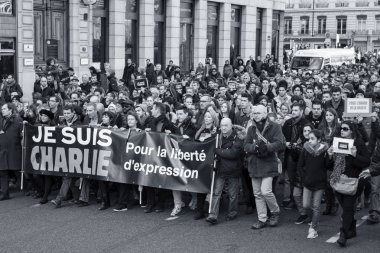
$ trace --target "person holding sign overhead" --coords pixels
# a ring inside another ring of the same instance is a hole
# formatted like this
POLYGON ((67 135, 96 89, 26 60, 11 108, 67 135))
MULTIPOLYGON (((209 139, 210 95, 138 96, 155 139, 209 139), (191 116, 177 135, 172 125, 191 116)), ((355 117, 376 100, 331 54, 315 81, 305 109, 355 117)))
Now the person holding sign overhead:
MULTIPOLYGON (((353 145, 350 149, 348 154, 341 153, 337 148, 330 147, 328 151, 330 158, 333 158, 334 162, 333 171, 330 178, 330 184, 333 185, 339 182, 343 174, 349 178, 358 178, 363 169, 369 166, 370 162, 370 154, 364 142, 357 133, 357 128, 354 122, 344 121, 341 125, 341 138, 353 140, 353 145)), ((340 230, 340 235, 337 242, 343 248, 346 244, 346 240, 356 236, 356 221, 354 217, 355 211, 355 205, 358 194, 352 195, 345 194, 335 191, 336 197, 343 210, 342 215, 342 224, 340 230)), ((364 183, 359 179, 358 187, 355 193, 360 193, 364 183)), ((341 142, 340 148, 345 149, 343 144, 341 142)))

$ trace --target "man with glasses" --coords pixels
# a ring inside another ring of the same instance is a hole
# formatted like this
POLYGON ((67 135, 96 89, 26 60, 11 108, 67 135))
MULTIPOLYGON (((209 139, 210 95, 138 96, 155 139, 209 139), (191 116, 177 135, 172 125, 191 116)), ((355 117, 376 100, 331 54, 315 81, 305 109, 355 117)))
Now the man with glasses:
POLYGON ((252 185, 254 193, 258 216, 258 221, 252 225, 252 229, 260 229, 268 226, 277 226, 279 221, 280 211, 277 201, 273 192, 273 185, 272 187, 273 178, 278 175, 278 158, 277 153, 285 148, 285 140, 281 130, 281 126, 269 120, 267 116, 267 108, 262 105, 258 105, 253 108, 253 124, 248 129, 247 137, 245 138, 244 149, 247 153, 248 159, 248 170, 252 180, 252 185), (268 218, 267 211, 268 207, 271 213, 270 219, 268 218))
POLYGON ((196 128, 199 129, 202 125, 204 117, 206 107, 211 103, 211 98, 209 94, 204 94, 206 95, 203 95, 199 102, 200 106, 200 108, 196 116, 195 115, 196 121, 196 128))
POLYGON ((54 115, 54 122, 56 123, 60 122, 59 121, 60 116, 63 116, 63 111, 60 106, 60 101, 59 97, 55 96, 51 96, 48 101, 48 105, 50 109, 50 110, 54 115))

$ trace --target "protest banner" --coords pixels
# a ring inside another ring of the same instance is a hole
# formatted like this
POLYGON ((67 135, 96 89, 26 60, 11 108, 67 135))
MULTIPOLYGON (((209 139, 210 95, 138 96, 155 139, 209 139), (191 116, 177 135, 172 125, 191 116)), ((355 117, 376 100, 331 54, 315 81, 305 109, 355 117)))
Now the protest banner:
POLYGON ((346 98, 345 103, 345 107, 344 116, 349 117, 355 117, 359 115, 363 117, 370 117, 372 112, 372 99, 370 98, 346 98))
POLYGON ((174 190, 204 193, 210 192, 211 178, 215 147, 215 139, 210 139, 204 142, 196 142, 187 140, 179 136, 170 134, 149 132, 138 132, 134 131, 129 135, 127 130, 116 130, 105 128, 75 127, 33 126, 25 125, 24 157, 24 172, 29 173, 59 176, 79 177, 99 180, 133 184, 174 190))
POLYGON ((137 79, 133 80, 134 84, 136 90, 140 90, 142 88, 149 88, 148 81, 146 78, 140 78, 142 79, 137 79))

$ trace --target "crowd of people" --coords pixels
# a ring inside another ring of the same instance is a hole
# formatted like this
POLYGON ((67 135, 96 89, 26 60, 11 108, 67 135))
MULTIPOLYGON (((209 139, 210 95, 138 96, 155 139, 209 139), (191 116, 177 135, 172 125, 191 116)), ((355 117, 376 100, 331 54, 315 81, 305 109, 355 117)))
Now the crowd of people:
POLYGON ((317 238, 320 215, 335 215, 341 206, 341 223, 339 245, 346 246, 346 240, 356 236, 355 212, 364 207, 369 208, 368 224, 378 223, 380 216, 380 126, 379 118, 380 106, 380 59, 367 54, 355 63, 338 66, 325 66, 322 70, 292 69, 279 65, 274 56, 267 55, 264 60, 251 57, 246 61, 239 57, 232 62, 226 61, 222 71, 208 60, 186 74, 171 60, 166 68, 147 59, 145 67, 138 67, 128 58, 122 77, 118 78, 110 65, 106 63, 101 71, 91 66, 88 73, 78 77, 72 68, 64 69, 53 59, 49 59, 44 67, 37 68, 32 103, 23 102, 23 91, 12 75, 2 80, 0 92, 1 115, 0 120, 0 173, 2 194, 0 200, 9 200, 9 184, 16 184, 20 177, 21 163, 22 123, 26 122, 33 125, 103 127, 123 130, 132 129, 131 134, 142 131, 162 132, 180 135, 189 140, 201 141, 218 136, 219 140, 215 153, 216 159, 214 188, 212 196, 124 184, 69 177, 58 178, 46 175, 25 175, 24 192, 46 204, 52 198, 51 203, 58 208, 66 201, 71 201, 81 207, 88 206, 94 197, 100 204, 99 211, 111 207, 111 192, 118 193, 113 211, 126 211, 131 203, 140 202, 146 213, 165 211, 171 201, 173 207, 170 216, 182 215, 185 202, 193 210, 195 219, 204 219, 211 224, 218 224, 220 203, 224 192, 229 197, 227 220, 234 220, 239 212, 239 201, 246 204, 245 213, 250 214, 256 209, 258 218, 251 229, 278 226, 281 209, 296 209, 299 214, 296 224, 310 223, 306 238, 317 238), (345 113, 345 98, 372 98, 373 112, 371 117, 348 117, 345 113), (351 195, 334 191, 331 186, 337 182, 342 175, 359 179, 356 194, 351 195), (332 147, 334 137, 353 139, 354 144, 349 154, 335 153, 332 147), (205 210, 207 201, 212 203, 208 214, 205 210), (325 202, 325 211, 321 210, 321 202, 325 202), (140 200, 138 191, 143 194, 140 200))

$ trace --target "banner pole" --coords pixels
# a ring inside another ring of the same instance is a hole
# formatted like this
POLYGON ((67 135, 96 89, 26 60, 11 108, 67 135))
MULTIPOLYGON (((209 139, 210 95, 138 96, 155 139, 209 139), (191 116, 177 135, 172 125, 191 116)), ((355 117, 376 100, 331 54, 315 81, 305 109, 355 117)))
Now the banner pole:
MULTIPOLYGON (((211 188, 209 204, 209 208, 208 213, 212 212, 211 211, 212 202, 214 189, 215 173, 214 167, 215 169, 216 167, 216 153, 214 156, 213 170, 212 177, 211 188)), ((218 148, 219 144, 219 134, 217 134, 216 139, 216 148, 218 148)))
POLYGON ((20 187, 22 191, 23 190, 24 176, 25 156, 24 158, 25 154, 25 140, 26 142, 25 135, 25 122, 26 124, 25 120, 23 123, 22 142, 22 162, 21 179, 21 183, 20 187))

